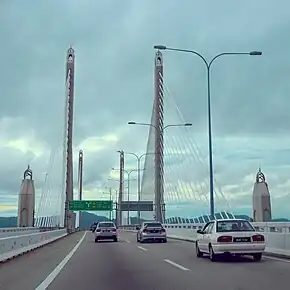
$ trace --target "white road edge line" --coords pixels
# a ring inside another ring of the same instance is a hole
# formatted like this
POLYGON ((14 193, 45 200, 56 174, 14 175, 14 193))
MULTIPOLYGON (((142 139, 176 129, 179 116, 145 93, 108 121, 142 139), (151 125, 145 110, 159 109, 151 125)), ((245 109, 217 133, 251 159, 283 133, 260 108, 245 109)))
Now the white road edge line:
POLYGON ((57 266, 45 279, 35 290, 44 290, 48 288, 48 287, 59 274, 64 267, 66 265, 77 250, 83 241, 85 237, 87 232, 86 231, 80 240, 67 256, 60 262, 57 266))
POLYGON ((184 267, 183 266, 172 261, 167 259, 164 259, 164 261, 180 269, 184 271, 189 271, 189 269, 184 267))
POLYGON ((147 249, 140 246, 137 246, 138 248, 144 251, 147 251, 147 249))

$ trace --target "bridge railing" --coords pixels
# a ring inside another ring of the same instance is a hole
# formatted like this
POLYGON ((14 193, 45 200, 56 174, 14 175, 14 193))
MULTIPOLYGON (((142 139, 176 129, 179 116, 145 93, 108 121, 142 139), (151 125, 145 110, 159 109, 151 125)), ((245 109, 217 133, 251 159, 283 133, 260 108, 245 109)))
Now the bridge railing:
MULTIPOLYGON (((256 229, 258 231, 267 232, 286 233, 290 233, 290 222, 253 222, 252 224, 256 229)), ((164 224, 165 227, 170 228, 179 228, 196 229, 200 229, 206 224, 204 223, 180 223, 178 224, 164 224)))
MULTIPOLYGON (((259 222, 257 223, 252 223, 256 230, 263 233, 265 237, 267 246, 266 251, 270 253, 288 256, 290 256, 290 222, 259 222)), ((166 224, 164 225, 167 229, 168 235, 177 238, 181 238, 186 240, 195 241, 197 234, 197 230, 202 228, 206 224, 166 224)))
POLYGON ((36 231, 40 229, 36 227, 8 227, 6 228, 0 228, 0 232, 20 232, 31 231, 35 230, 36 231))

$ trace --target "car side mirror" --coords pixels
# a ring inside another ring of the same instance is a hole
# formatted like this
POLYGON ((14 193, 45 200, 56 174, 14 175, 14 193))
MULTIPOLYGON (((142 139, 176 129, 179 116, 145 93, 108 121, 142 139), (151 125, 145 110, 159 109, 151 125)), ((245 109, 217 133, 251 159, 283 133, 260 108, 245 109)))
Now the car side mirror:
POLYGON ((197 230, 197 233, 199 234, 203 234, 205 233, 201 230, 197 230))
POLYGON ((138 226, 136 226, 136 230, 140 230, 140 227, 138 226))

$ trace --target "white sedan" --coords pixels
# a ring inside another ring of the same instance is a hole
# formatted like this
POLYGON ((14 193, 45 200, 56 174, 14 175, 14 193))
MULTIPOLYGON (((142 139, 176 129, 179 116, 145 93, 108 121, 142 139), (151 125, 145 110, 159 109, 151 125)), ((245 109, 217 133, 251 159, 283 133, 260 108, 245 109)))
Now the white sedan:
POLYGON ((224 254, 228 254, 240 256, 245 255, 252 255, 255 261, 260 261, 265 248, 265 238, 263 234, 257 232, 249 221, 240 219, 228 219, 226 220, 215 220, 207 223, 202 230, 197 230, 196 249, 196 253, 197 257, 201 257, 205 254, 209 254, 211 261, 216 261, 218 256, 224 254))

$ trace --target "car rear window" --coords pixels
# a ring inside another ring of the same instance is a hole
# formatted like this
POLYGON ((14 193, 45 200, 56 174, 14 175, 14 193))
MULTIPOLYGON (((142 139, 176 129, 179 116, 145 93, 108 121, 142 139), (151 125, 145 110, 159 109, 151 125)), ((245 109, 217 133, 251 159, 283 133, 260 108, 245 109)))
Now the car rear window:
POLYGON ((231 220, 229 221, 218 221, 217 223, 217 227, 216 231, 219 232, 234 232, 232 231, 239 232, 245 232, 249 231, 251 232, 255 231, 255 230, 251 224, 247 221, 239 220, 231 220))
POLYGON ((106 223, 99 223, 99 225, 98 226, 103 228, 104 227, 114 227, 116 226, 112 223, 108 222, 106 223))
POLYGON ((145 222, 144 227, 162 227, 162 224, 160 223, 146 223, 145 222))

